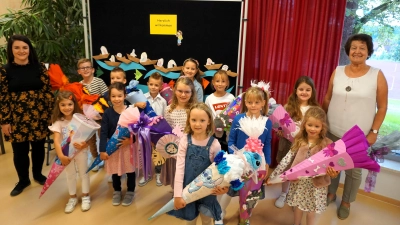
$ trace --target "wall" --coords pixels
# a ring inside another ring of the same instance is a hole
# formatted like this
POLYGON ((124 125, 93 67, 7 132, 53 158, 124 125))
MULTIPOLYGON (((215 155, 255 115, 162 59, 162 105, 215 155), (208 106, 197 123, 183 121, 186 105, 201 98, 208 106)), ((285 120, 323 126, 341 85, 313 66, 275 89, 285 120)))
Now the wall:
MULTIPOLYGON (((385 161, 381 166, 381 170, 377 177, 375 189, 372 193, 396 200, 398 202, 400 202, 400 193, 399 189, 400 185, 400 163, 389 160, 385 160, 385 161)), ((365 180, 368 173, 368 170, 362 170, 362 182, 360 188, 362 191, 364 188, 365 180)), ((344 177, 345 179, 344 173, 342 173, 340 183, 344 184, 344 177)))
MULTIPOLYGON (((8 12, 8 9, 12 9, 17 10, 15 9, 20 9, 22 0, 1 0, 0 3, 0 15, 4 14, 8 12)), ((0 45, 4 44, 5 42, 6 41, 2 38, 0 38, 0 45)))

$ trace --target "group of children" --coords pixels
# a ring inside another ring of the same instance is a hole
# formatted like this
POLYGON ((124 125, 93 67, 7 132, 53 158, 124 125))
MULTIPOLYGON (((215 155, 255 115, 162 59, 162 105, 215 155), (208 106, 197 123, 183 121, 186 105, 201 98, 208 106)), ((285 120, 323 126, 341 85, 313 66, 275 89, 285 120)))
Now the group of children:
MULTIPOLYGON (((162 115, 172 128, 179 126, 185 134, 180 140, 177 157, 166 159, 164 164, 155 168, 157 186, 170 185, 174 190, 174 210, 167 214, 186 220, 188 224, 196 224, 196 219, 200 215, 203 224, 218 224, 222 224, 226 209, 235 193, 227 187, 216 186, 212 195, 186 205, 182 197, 182 190, 188 184, 213 162, 216 153, 222 149, 230 153, 234 152, 227 147, 233 145, 240 149, 246 145, 247 136, 239 127, 239 120, 244 117, 267 117, 269 92, 258 87, 251 87, 243 94, 241 112, 233 120, 230 132, 219 138, 214 137, 214 119, 235 97, 226 91, 229 86, 229 80, 226 71, 218 70, 211 81, 215 92, 208 96, 203 104, 203 89, 200 83, 199 65, 196 60, 190 58, 184 61, 180 79, 175 82, 171 104, 167 106, 167 102, 159 94, 163 81, 162 76, 157 73, 151 75, 148 81, 149 93, 144 94, 157 115, 162 115), (218 202, 216 195, 223 195, 218 202)), ((126 78, 123 70, 116 68, 111 72, 111 84, 107 90, 103 81, 93 76, 94 70, 89 60, 78 61, 78 71, 83 77, 82 83, 87 87, 90 93, 104 95, 107 91, 111 106, 104 112, 101 123, 100 142, 100 158, 104 160, 107 173, 111 174, 114 191, 112 201, 113 205, 130 205, 133 201, 136 182, 135 167, 130 159, 130 144, 136 140, 124 139, 119 142, 119 151, 110 156, 104 151, 107 141, 115 131, 120 114, 129 106, 125 104, 125 88, 126 78), (127 190, 122 200, 120 178, 122 174, 127 174, 127 190)), ((285 107, 287 111, 296 123, 298 131, 293 143, 283 138, 282 133, 276 132, 280 137, 277 160, 279 164, 275 171, 271 173, 271 178, 316 153, 331 142, 326 136, 327 129, 326 116, 316 101, 314 84, 311 78, 303 76, 298 79, 285 107)), ((89 179, 87 173, 87 143, 73 143, 74 148, 81 153, 72 160, 62 154, 61 141, 67 136, 66 127, 73 114, 80 111, 76 100, 72 93, 67 91, 59 91, 50 129, 53 131, 56 151, 63 165, 67 166, 66 172, 70 198, 65 209, 66 214, 72 212, 78 202, 76 194, 76 166, 82 182, 82 211, 90 210, 89 179)), ((300 224, 303 212, 307 212, 307 224, 314 224, 315 212, 320 213, 326 209, 327 186, 330 182, 330 178, 337 176, 338 172, 328 167, 327 175, 320 178, 306 179, 293 182, 285 182, 282 186, 282 193, 274 204, 281 209, 285 202, 294 208, 295 225, 300 224)), ((266 120, 265 129, 259 138, 263 146, 262 150, 265 160, 265 169, 267 173, 271 162, 271 147, 272 125, 271 120, 266 120)), ((153 177, 140 177, 139 186, 145 185, 153 177)), ((140 102, 133 106, 143 108, 140 102)), ((268 178, 265 182, 268 186, 268 178)))

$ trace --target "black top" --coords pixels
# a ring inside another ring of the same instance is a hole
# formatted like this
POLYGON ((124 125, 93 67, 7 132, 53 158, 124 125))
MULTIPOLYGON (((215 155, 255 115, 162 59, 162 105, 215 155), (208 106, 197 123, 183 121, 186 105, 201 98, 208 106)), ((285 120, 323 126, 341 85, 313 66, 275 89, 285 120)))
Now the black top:
POLYGON ((120 114, 116 112, 113 108, 114 107, 110 107, 105 110, 105 111, 102 117, 101 125, 100 142, 99 151, 102 152, 106 152, 106 148, 108 140, 111 138, 115 131, 117 126, 120 115, 120 114))
POLYGON ((6 69, 6 75, 8 82, 8 92, 20 92, 34 90, 39 90, 43 88, 44 84, 40 77, 42 72, 40 66, 31 64, 24 65, 20 65, 14 63, 8 64, 3 67, 6 69))

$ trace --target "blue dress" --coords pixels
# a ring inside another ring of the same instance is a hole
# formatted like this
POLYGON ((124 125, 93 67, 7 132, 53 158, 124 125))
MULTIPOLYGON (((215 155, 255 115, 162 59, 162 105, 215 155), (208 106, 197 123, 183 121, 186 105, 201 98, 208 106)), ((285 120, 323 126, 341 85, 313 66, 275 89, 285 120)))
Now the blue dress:
MULTIPOLYGON (((209 151, 210 147, 214 140, 214 137, 211 136, 206 146, 200 146, 192 144, 191 134, 188 134, 188 146, 185 159, 185 167, 183 183, 184 188, 204 171, 208 167, 212 164, 209 157, 209 151)), ((189 221, 191 221, 198 217, 200 212, 207 216, 216 219, 214 220, 219 220, 222 218, 220 216, 222 211, 220 206, 215 195, 211 195, 188 204, 184 208, 177 210, 173 210, 167 213, 167 214, 189 221)))

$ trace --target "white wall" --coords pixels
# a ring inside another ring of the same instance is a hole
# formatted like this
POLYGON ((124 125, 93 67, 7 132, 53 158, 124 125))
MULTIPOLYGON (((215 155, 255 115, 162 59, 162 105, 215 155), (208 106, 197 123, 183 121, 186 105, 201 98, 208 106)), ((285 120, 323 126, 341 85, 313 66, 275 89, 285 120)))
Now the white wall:
MULTIPOLYGON (((378 173, 375 189, 373 193, 393 199, 400 201, 400 193, 399 189, 400 185, 400 162, 394 162, 389 160, 385 160, 383 167, 381 163, 381 171, 382 172, 378 173)), ((362 182, 360 187, 363 191, 365 184, 365 180, 368 173, 368 170, 362 170, 362 182)), ((345 177, 344 173, 342 173, 340 183, 344 183, 344 179, 345 177)))

